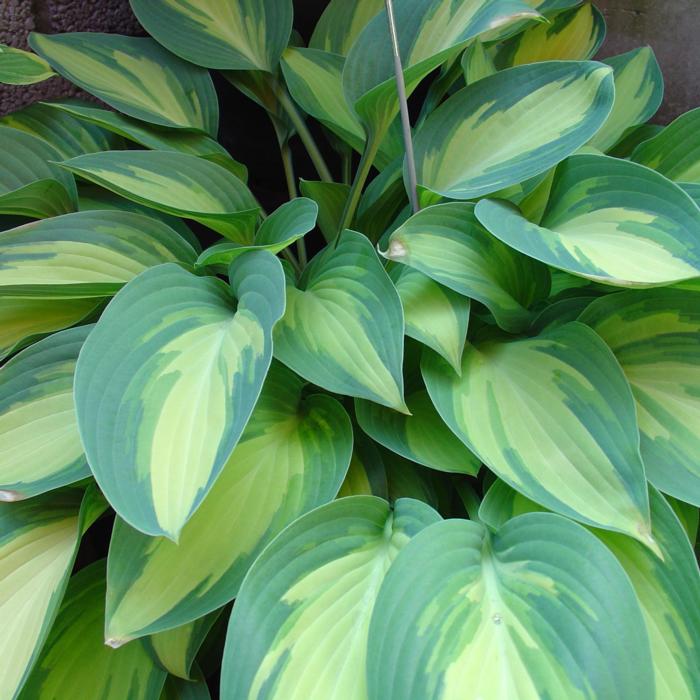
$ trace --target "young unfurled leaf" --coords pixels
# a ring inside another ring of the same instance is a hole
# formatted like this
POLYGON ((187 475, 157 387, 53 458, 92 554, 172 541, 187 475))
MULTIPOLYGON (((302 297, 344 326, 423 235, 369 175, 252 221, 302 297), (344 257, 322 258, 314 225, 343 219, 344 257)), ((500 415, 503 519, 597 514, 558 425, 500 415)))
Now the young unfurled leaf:
POLYGON ((489 468, 524 495, 554 511, 596 526, 624 532, 652 547, 645 475, 639 447, 634 399, 628 383, 613 354, 594 332, 576 321, 555 328, 535 338, 516 340, 491 340, 465 347, 460 378, 439 355, 425 353, 422 368, 426 385, 437 410, 448 425, 489 468))
POLYGON ((113 649, 104 644, 103 631, 105 588, 105 566, 103 560, 94 563, 78 572, 70 580, 62 606, 37 663, 18 700, 53 700, 57 698, 102 698, 106 700, 158 700, 166 677, 166 672, 159 668, 141 643, 137 641, 120 649, 113 649))
POLYGON ((312 512, 298 520, 275 539, 258 559, 246 579, 230 619, 222 671, 222 697, 277 700, 286 700, 297 695, 308 700, 361 700, 367 697, 365 664, 368 659, 367 633, 376 598, 387 571, 401 549, 423 528, 439 520, 440 516, 426 504, 408 499, 398 501, 392 511, 387 502, 373 496, 354 496, 336 501, 312 512))
POLYGON ((481 226, 475 217, 473 203, 452 202, 430 206, 415 214, 389 236, 387 250, 381 255, 415 269, 460 294, 485 304, 493 314, 498 324, 506 330, 516 332, 525 328, 532 318, 528 306, 547 295, 549 288, 549 274, 544 266, 504 245, 481 226))
POLYGON ((55 75, 48 63, 34 53, 4 44, 0 44, 0 83, 15 85, 29 85, 47 80, 55 75))
MULTIPOLYGON (((82 534, 101 513, 106 505, 94 488, 84 493, 76 488, 49 494, 18 503, 0 503, 0 615, 4 623, 0 626, 0 669, 3 697, 14 698, 31 671, 54 620, 66 586, 82 534)), ((21 698, 36 700, 41 696, 24 693, 21 698)))
POLYGON ((607 151, 619 141, 628 128, 643 124, 655 114, 662 101, 664 89, 663 78, 653 50, 649 47, 643 47, 620 55, 605 59, 604 63, 614 68, 615 100, 612 112, 602 127, 587 144, 602 151, 607 151))
POLYGON ((634 163, 599 155, 576 155, 562 163, 555 174, 548 203, 539 226, 529 221, 512 204, 495 200, 481 200, 474 210, 478 219, 494 236, 525 254, 553 266, 595 281, 618 286, 640 287, 671 283, 700 276, 700 211, 687 194, 666 178, 634 163))
POLYGON ((0 165, 0 214, 10 214, 34 218, 46 218, 73 211, 77 208, 77 192, 73 177, 52 163, 61 160, 61 154, 44 140, 23 131, 5 126, 0 126, 0 151, 3 155, 0 165))
POLYGON ((700 424, 700 293, 687 290, 665 289, 640 291, 630 291, 601 298, 592 303, 581 316, 581 321, 591 326, 612 350, 628 378, 636 401, 642 453, 648 478, 658 489, 700 507, 700 435, 696 427, 700 424))
POLYGON ((314 394, 301 398, 305 383, 282 365, 273 364, 247 427, 219 477, 200 507, 184 527, 177 545, 167 539, 147 537, 118 520, 109 553, 107 624, 107 636, 121 642, 133 637, 183 624, 222 606, 236 596, 244 576, 262 549, 276 534, 302 514, 333 499, 337 493, 347 470, 352 448, 352 431, 348 416, 336 400, 326 395, 314 394))
POLYGON ((318 211, 318 205, 312 200, 301 196, 282 205, 265 219, 256 234, 253 245, 242 245, 231 242, 225 242, 214 245, 204 251, 197 260, 198 266, 229 264, 243 253, 249 250, 264 249, 276 254, 289 246, 314 228, 318 211))
POLYGON ((244 244, 252 242, 254 226, 259 214, 259 206, 244 182, 224 167, 194 155, 169 151, 110 151, 80 156, 61 163, 63 167, 88 180, 136 202, 175 216, 190 218, 198 221, 236 242, 244 244))
POLYGON ((127 115, 162 126, 200 130, 215 136, 218 128, 218 103, 212 80, 208 71, 181 60, 157 44, 153 39, 102 33, 81 32, 50 35, 31 33, 29 40, 31 47, 59 73, 72 82, 127 115))
POLYGON ((282 52, 288 44, 292 27, 293 11, 292 0, 179 0, 131 0, 131 6, 139 21, 149 34, 169 50, 189 62, 209 68, 264 71, 274 72, 282 52))
POLYGON ((167 262, 195 263, 195 252, 187 242, 165 224, 152 218, 129 212, 107 211, 88 211, 69 214, 31 223, 0 233, 0 296, 15 296, 53 298, 107 297, 115 293, 128 281, 150 267, 167 262))
POLYGON ((283 271, 278 260, 266 251, 250 251, 236 260, 230 270, 231 288, 219 279, 193 276, 172 262, 151 268, 127 284, 107 307, 83 348, 76 368, 75 395, 79 427, 89 464, 108 500, 123 519, 147 534, 162 535, 175 539, 211 488, 242 433, 262 387, 272 357, 272 328, 284 311, 283 271))
POLYGON ((458 698, 591 698, 652 700, 655 696, 651 652, 642 614, 630 581, 616 559, 596 537, 582 527, 558 515, 543 513, 518 516, 492 535, 481 523, 457 519, 435 523, 416 535, 398 555, 382 584, 370 625, 368 651, 368 700, 454 700, 458 698))
POLYGON ((73 377, 78 354, 92 326, 82 326, 56 333, 22 351, 5 365, 0 373, 0 441, 5 447, 0 453, 0 501, 3 493, 12 495, 13 499, 27 498, 85 478, 90 474, 78 431, 73 398, 73 377))
POLYGON ((347 230, 342 235, 337 246, 329 245, 312 260, 297 284, 287 281, 287 311, 275 330, 275 357, 306 379, 330 391, 367 399, 405 412, 402 371, 404 320, 399 296, 369 241, 359 233, 347 230))
POLYGON ((546 171, 585 144, 603 124, 612 109, 614 97, 612 69, 598 62, 552 61, 519 66, 494 74, 454 94, 431 114, 415 136, 415 155, 419 188, 454 199, 470 199, 494 192, 546 171))

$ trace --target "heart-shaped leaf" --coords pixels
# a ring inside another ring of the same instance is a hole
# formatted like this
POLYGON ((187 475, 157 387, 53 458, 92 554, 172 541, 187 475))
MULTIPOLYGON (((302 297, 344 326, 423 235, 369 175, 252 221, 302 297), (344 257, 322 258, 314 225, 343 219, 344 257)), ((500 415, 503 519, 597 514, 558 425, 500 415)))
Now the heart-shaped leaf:
POLYGON ((337 494, 348 467, 352 448, 352 432, 348 416, 338 402, 329 396, 317 394, 302 398, 304 382, 282 365, 273 364, 258 402, 246 429, 218 479, 198 510, 184 527, 177 545, 164 538, 153 539, 134 530, 121 521, 117 523, 110 548, 108 578, 107 634, 114 643, 122 643, 130 638, 180 625, 220 607, 235 597, 246 573, 262 549, 276 534, 302 514, 333 499, 337 494))
POLYGON ((87 212, 69 214, 31 223, 0 233, 0 296, 24 296, 81 298, 110 296, 145 269, 166 262, 194 263, 196 253, 187 242, 165 224, 152 218, 129 212, 107 211, 87 212))
POLYGON ((383 582, 370 626, 368 652, 368 698, 372 700, 451 700, 457 698, 591 698, 652 700, 655 696, 651 654, 641 610, 625 572, 607 548, 583 527, 555 514, 541 513, 515 517, 493 535, 478 522, 454 519, 436 523, 416 535, 399 554, 383 582))
POLYGON ((455 93, 431 114, 415 135, 415 153, 418 182, 422 189, 454 199, 470 199, 497 191, 546 171, 585 144, 604 123, 613 105, 614 89, 611 68, 596 62, 550 61, 516 67, 496 73, 455 93))
POLYGON ((428 391, 443 420, 490 469, 524 495, 554 511, 585 522, 629 534, 652 548, 645 474, 640 454, 634 399, 624 375, 613 354, 592 330, 578 322, 562 325, 534 338, 518 340, 491 340, 465 347, 460 378, 440 356, 426 352, 421 366, 428 391))
POLYGON ((82 479, 90 474, 78 431, 73 398, 73 377, 78 354, 92 326, 82 326, 56 333, 24 350, 4 365, 0 375, 0 439, 6 446, 0 454, 0 500, 16 500, 30 497, 82 479))
POLYGON ((252 243, 252 232, 259 213, 259 206, 243 181, 220 165, 190 154, 161 151, 109 151, 81 156, 63 162, 62 166, 86 179, 138 203, 154 208, 166 213, 196 220, 239 243, 252 243))
POLYGON ((365 670, 369 622, 380 585, 397 554, 416 533, 440 518, 427 504, 411 500, 398 501, 392 510, 387 502, 373 496, 355 496, 341 499, 317 509, 298 520, 277 537, 256 561, 245 581, 230 620, 222 668, 222 698, 260 698, 264 695, 270 700, 287 700, 297 694, 307 700, 360 700, 367 697, 365 670))
POLYGON ((122 518, 145 533, 176 538, 212 486, 241 435, 260 392, 272 355, 272 328, 284 311, 283 273, 280 262, 267 251, 252 251, 236 260, 230 269, 231 288, 219 279, 197 277, 170 263, 151 268, 127 284, 113 299, 85 343, 76 368, 75 395, 79 426, 88 461, 105 495, 122 518))
POLYGON ((293 13, 292 0, 231 0, 224 2, 216 0, 131 0, 130 4, 140 23, 151 36, 173 53, 194 64, 218 69, 255 70, 274 72, 282 52, 288 43, 292 27, 293 13))
POLYGON ((65 78, 127 115, 162 126, 200 130, 215 136, 218 128, 218 101, 211 77, 207 71, 182 60, 164 49, 152 39, 101 33, 82 32, 48 35, 33 32, 28 39, 31 47, 65 78))
POLYGON ((700 436, 696 428, 700 420, 700 292, 672 289, 657 289, 645 291, 630 291, 600 298, 592 303, 581 316, 581 321, 591 326, 612 350, 630 382, 636 402, 641 441, 641 451, 649 479, 658 489, 700 507, 700 436))
POLYGON ((287 287, 287 307, 284 317, 275 329, 275 356, 294 371, 309 381, 333 392, 364 398, 404 411, 402 366, 404 322, 400 299, 370 242, 361 234, 347 230, 341 236, 337 246, 329 245, 313 259, 296 285, 289 279, 287 287))
POLYGON ((455 292, 483 303, 493 314, 498 324, 506 330, 516 332, 525 329, 533 317, 528 307, 534 302, 546 296, 549 290, 549 275, 546 267, 504 245, 481 226, 474 215, 474 203, 451 202, 428 207, 415 214, 393 232, 389 238, 387 250, 381 255, 415 269, 455 292))
POLYGON ((599 155, 576 155, 562 163, 555 175, 548 203, 539 226, 529 221, 511 204, 502 201, 482 200, 476 206, 475 215, 489 231, 505 243, 533 258, 587 279, 619 286, 647 286, 671 283, 700 276, 700 211, 687 194, 666 178, 634 163, 599 155))

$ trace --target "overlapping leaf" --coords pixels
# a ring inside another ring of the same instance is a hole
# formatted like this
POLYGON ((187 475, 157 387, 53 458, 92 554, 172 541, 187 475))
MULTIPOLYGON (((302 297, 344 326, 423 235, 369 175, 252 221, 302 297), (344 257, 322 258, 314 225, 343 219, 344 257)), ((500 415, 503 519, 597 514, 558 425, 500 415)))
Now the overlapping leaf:
POLYGON ((520 66, 499 72, 455 93, 431 114, 415 136, 415 152, 418 181, 420 188, 455 199, 469 199, 491 193, 544 172, 575 151, 592 137, 607 118, 613 105, 614 91, 611 68, 596 62, 551 61, 520 66))
POLYGON ((284 310, 283 274, 279 261, 267 251, 251 251, 234 262, 230 271, 231 287, 218 279, 197 277, 170 263, 151 268, 130 282, 115 296, 86 342, 76 368, 75 389, 76 407, 82 440, 90 466, 114 509, 128 522, 145 533, 175 538, 209 491, 241 435, 260 392, 272 355, 271 329, 284 310))
POLYGON ((195 252, 187 242, 165 224, 152 218, 129 212, 109 211, 88 211, 69 214, 29 224, 0 233, 0 296, 34 296, 48 298, 106 297, 115 293, 128 281, 150 267, 167 262, 195 263, 195 252))
POLYGON ((65 78, 127 115, 163 126, 201 130, 215 137, 218 125, 218 103, 212 80, 207 71, 184 61, 159 46, 153 39, 100 33, 79 32, 51 35, 32 33, 28 39, 32 48, 65 78))
POLYGON ((384 0, 358 0, 350 4, 344 0, 330 0, 316 24, 309 43, 309 47, 345 56, 349 51, 357 37, 369 21, 384 8, 384 0))
POLYGON ((5 126, 0 126, 0 151, 4 155, 0 164, 0 214, 11 214, 33 218, 44 218, 74 211, 77 203, 77 196, 74 178, 68 173, 64 172, 50 161, 60 161, 61 157, 57 150, 43 140, 25 132, 5 126))
POLYGON ((613 354, 594 332, 579 322, 566 324, 534 338, 518 340, 493 340, 467 345, 463 357, 461 378, 438 355, 426 354, 421 367, 429 393, 444 421, 489 468, 523 494, 554 511, 582 521, 628 534, 653 548, 644 468, 640 454, 634 399, 624 375, 613 354))
POLYGON ((671 289, 659 290, 632 291, 600 298, 587 308, 580 319, 595 330, 612 350, 627 376, 636 400, 642 452, 648 478, 658 489, 700 507, 700 436, 696 428, 700 420, 700 292, 671 289))
POLYGON ((28 85, 43 81, 55 75, 50 66, 40 57, 30 52, 0 43, 0 83, 15 85, 28 85))
POLYGON ((549 287, 548 271, 544 266, 504 245, 481 226, 474 216, 474 203, 451 202, 427 207, 411 217, 391 234, 384 256, 415 269, 455 292, 485 304, 493 314, 498 324, 506 330, 517 332, 527 326, 531 318, 530 305, 547 294, 549 287))
POLYGON ((480 698, 565 698, 625 700, 632 697, 647 700, 655 698, 649 644, 641 611, 628 577, 611 553, 593 535, 580 526, 554 514, 527 514, 510 521, 494 534, 472 520, 445 520, 423 530, 401 551, 382 584, 370 626, 368 662, 368 696, 370 700, 476 700, 480 698))
POLYGON ((56 333, 27 348, 8 362, 0 373, 0 440, 5 446, 0 455, 0 500, 17 500, 30 497, 79 480, 90 475, 78 431, 73 399, 73 377, 78 354, 92 326, 82 326, 56 333))
POLYGON ((167 151, 110 151, 76 157, 64 162, 63 167, 88 180, 136 202, 176 216, 194 219, 239 243, 251 243, 254 226, 258 216, 259 206, 243 181, 220 165, 190 154, 167 151))
POLYGON ((110 551, 108 581, 107 632, 110 638, 121 643, 131 637, 179 625, 217 608, 236 596, 243 577, 261 550, 277 533, 303 513, 335 498, 347 470, 352 447, 352 434, 348 417, 335 399, 324 395, 312 395, 302 398, 303 382, 281 365, 273 365, 250 422, 217 481, 199 509, 184 527, 177 545, 163 538, 153 539, 135 531, 122 522, 117 522, 110 551))
POLYGON ((647 286, 671 283, 700 276, 700 210, 682 190, 664 177, 634 163, 598 155, 576 155, 560 165, 555 175, 547 207, 539 226, 527 220, 515 206, 502 201, 481 200, 476 206, 475 215, 487 229, 505 243, 529 256, 566 271, 592 280, 620 286, 647 286))
POLYGON ((142 26, 160 43, 175 54, 192 63, 210 68, 225 69, 274 71, 281 54, 288 43, 292 27, 293 11, 292 0, 237 0, 223 3, 219 0, 131 0, 131 6, 142 26))
POLYGON ((284 317, 275 329, 275 356, 305 379, 331 391, 374 401, 398 410, 404 410, 402 366, 404 322, 400 299, 396 290, 368 240, 361 234, 347 230, 341 236, 337 246, 330 245, 318 254, 306 269, 297 284, 289 279, 286 290, 287 308, 284 317))
POLYGON ((105 700, 158 700, 167 674, 157 666, 142 644, 138 641, 122 649, 112 649, 104 644, 103 629, 105 586, 104 561, 98 561, 83 569, 72 577, 68 585, 64 601, 37 663, 18 700, 52 700, 56 698, 101 698, 105 700))
POLYGON ((256 562, 245 581, 230 620, 222 672, 222 696, 229 698, 288 700, 296 696, 311 700, 362 700, 367 697, 365 667, 367 657, 367 632, 376 597, 387 571, 398 553, 416 533, 440 518, 427 504, 411 500, 398 501, 393 510, 381 499, 370 496, 355 496, 339 500, 315 510, 295 522, 271 543, 256 562))

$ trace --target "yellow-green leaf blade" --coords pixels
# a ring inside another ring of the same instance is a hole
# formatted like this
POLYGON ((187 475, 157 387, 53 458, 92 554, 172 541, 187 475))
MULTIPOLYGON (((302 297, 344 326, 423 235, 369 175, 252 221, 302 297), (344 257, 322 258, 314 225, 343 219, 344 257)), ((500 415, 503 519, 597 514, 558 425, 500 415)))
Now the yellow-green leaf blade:
POLYGON ((247 576, 230 620, 222 672, 222 697, 254 700, 288 700, 296 696, 308 700, 364 700, 367 696, 365 673, 369 621, 381 582, 400 549, 421 529, 440 518, 427 504, 411 500, 398 501, 393 512, 385 501, 371 496, 354 496, 336 501, 313 511, 295 522, 268 546, 247 576))
POLYGON ((403 314, 398 294, 369 241, 357 232, 345 230, 337 246, 329 245, 312 260, 297 285, 287 282, 287 308, 284 317, 275 329, 275 357, 306 379, 330 391, 371 400, 404 411, 402 366, 403 352, 403 314))
POLYGON ((231 288, 219 279, 197 277, 170 263, 151 268, 127 284, 114 298, 86 342, 76 367, 75 392, 78 421, 87 457, 98 482, 116 511, 136 528, 153 535, 165 535, 175 539, 215 481, 240 436, 257 399, 272 358, 272 327, 284 311, 283 274, 279 260, 265 251, 252 251, 241 257, 231 266, 231 288))
POLYGON ((253 414, 241 438, 218 479, 198 510, 184 527, 177 545, 163 538, 148 538, 120 521, 116 525, 109 556, 107 626, 108 637, 119 641, 182 624, 222 606, 235 596, 246 573, 261 550, 277 533, 302 514, 333 499, 338 492, 348 467, 352 446, 352 433, 348 416, 338 402, 328 396, 315 394, 302 399, 303 382, 285 367, 273 363, 253 414))
POLYGON ((640 287, 672 283, 700 276, 700 210, 685 192, 665 177, 634 163, 600 155, 577 155, 568 159, 557 168, 547 207, 539 225, 530 222, 512 204, 495 200, 482 200, 476 206, 475 213, 480 222, 500 240, 527 255, 573 274, 610 285, 640 287))
POLYGON ((5 446, 0 455, 0 496, 12 494, 12 500, 27 498, 82 479, 90 474, 78 431, 73 398, 73 377, 78 354, 92 326, 83 326, 56 333, 26 349, 9 361, 0 372, 0 440, 5 446))
POLYGON ((611 68, 596 62, 551 61, 514 67, 485 78, 456 93, 433 112, 418 131, 415 138, 415 153, 418 182, 421 188, 455 199, 469 199, 491 193, 544 172, 574 152, 591 138, 605 121, 613 105, 614 91, 611 68))
POLYGON ((181 60, 158 45, 153 39, 99 33, 80 32, 52 35, 32 33, 29 40, 33 49, 64 77, 123 113, 142 120, 164 126, 200 130, 215 136, 218 125, 218 102, 212 81, 208 71, 181 60))
POLYGON ((29 85, 43 81, 55 75, 50 66, 40 57, 30 52, 0 43, 0 83, 15 85, 29 85))
POLYGON ((443 420, 490 469, 524 495, 554 511, 585 522, 629 534, 652 548, 645 474, 640 452, 634 401, 631 390, 612 353, 595 333, 579 322, 562 325, 535 338, 516 340, 492 340, 466 347, 460 377, 438 356, 426 353, 421 366, 428 391, 443 420))
POLYGON ((382 585, 370 627, 368 663, 368 700, 452 700, 564 698, 568 700, 650 700, 654 699, 652 660, 642 614, 633 589, 620 564, 597 538, 580 526, 552 513, 525 514, 508 522, 495 535, 473 520, 444 520, 421 531, 399 554, 382 585))

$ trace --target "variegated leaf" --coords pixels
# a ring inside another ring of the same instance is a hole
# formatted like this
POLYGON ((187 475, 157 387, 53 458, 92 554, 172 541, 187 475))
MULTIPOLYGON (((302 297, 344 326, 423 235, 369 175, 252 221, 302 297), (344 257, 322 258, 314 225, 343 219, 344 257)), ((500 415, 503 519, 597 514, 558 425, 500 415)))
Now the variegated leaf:
POLYGON ((61 156, 56 149, 41 139, 23 131, 5 126, 0 126, 0 151, 3 155, 0 165, 0 214, 9 214, 34 218, 45 218, 73 211, 77 208, 77 194, 74 178, 68 173, 64 172, 52 162, 61 161, 61 156))
POLYGON ((70 579, 63 603, 36 665, 18 700, 57 700, 73 698, 98 698, 105 700, 158 700, 167 674, 156 665, 142 643, 138 641, 122 649, 112 649, 104 643, 103 628, 105 589, 105 561, 98 561, 81 570, 70 579))
POLYGON ((411 500, 398 501, 392 510, 387 502, 373 496, 356 496, 341 499, 313 511, 295 522, 273 541, 255 563, 245 581, 230 620, 222 670, 222 697, 252 700, 289 700, 295 697, 311 700, 364 700, 367 696, 365 665, 367 658, 367 632, 376 597, 386 573, 398 553, 417 532, 440 519, 439 515, 424 503, 411 500))
POLYGON ((174 676, 189 681, 193 681, 192 667, 196 656, 205 638, 220 615, 221 610, 216 610, 193 621, 177 627, 154 634, 144 639, 145 646, 149 649, 160 666, 174 676))
POLYGON ((79 427, 89 464, 112 506, 128 523, 148 534, 178 538, 180 531, 208 493, 241 435, 260 392, 272 356, 272 328, 284 311, 283 273, 280 262, 267 251, 252 251, 236 260, 230 270, 231 286, 212 277, 196 277, 172 262, 149 269, 127 284, 113 299, 85 343, 76 368, 75 395, 79 427))
POLYGON ((396 261, 415 269, 455 292, 483 303, 493 314, 498 324, 506 330, 516 332, 524 329, 533 317, 528 307, 534 302, 546 296, 549 290, 549 276, 546 267, 504 245, 481 226, 474 216, 474 204, 466 202, 451 202, 431 206, 420 211, 395 230, 388 239, 388 249, 381 254, 389 260, 396 261))
POLYGON ((131 200, 172 215, 193 219, 240 243, 252 243, 253 230, 259 214, 259 205, 243 181, 222 166, 190 154, 167 151, 110 151, 80 156, 64 162, 63 167, 84 178, 131 200))
POLYGON ((28 85, 44 81, 55 75, 50 66, 40 57, 30 52, 4 44, 0 44, 0 83, 14 85, 28 85))
POLYGON ((44 140, 56 149, 62 158, 70 158, 78 155, 117 148, 120 144, 120 139, 92 124, 84 123, 68 114, 59 112, 46 104, 36 103, 0 118, 0 124, 24 131, 44 140))
POLYGON ((405 334, 426 345, 440 354, 454 367, 457 372, 461 371, 461 357, 465 342, 470 312, 470 299, 436 282, 426 274, 406 265, 396 265, 389 273, 399 294, 403 307, 405 323, 405 334))
POLYGON ((201 132, 155 126, 110 110, 101 108, 91 103, 75 99, 66 99, 47 103, 44 106, 67 114, 85 123, 94 125, 150 149, 180 152, 204 157, 225 166, 245 182, 247 178, 247 168, 230 157, 225 148, 212 138, 201 132))
POLYGON ((14 297, 3 297, 0 306, 0 360, 17 351, 45 335, 77 324, 89 317, 101 303, 102 299, 45 299, 14 297))
POLYGON ((627 129, 645 123, 656 113, 662 101, 664 89, 663 76, 653 51, 650 47, 643 47, 620 55, 605 59, 604 63, 614 68, 615 100, 613 109, 606 122, 590 141, 589 145, 602 151, 607 151, 621 139, 627 129))
POLYGON ((614 101, 612 70, 599 62, 551 61, 519 66, 499 72, 455 93, 433 112, 417 132, 415 139, 415 153, 419 189, 456 199, 470 199, 494 192, 544 172, 574 152, 592 137, 608 117, 614 101))
POLYGON ((651 700, 655 697, 650 647, 638 601, 623 569, 606 547, 584 528, 556 514, 540 513, 516 517, 492 535, 481 523, 465 520, 445 520, 423 530, 400 552, 381 587, 370 626, 368 652, 368 700, 452 700, 564 698, 568 700, 651 700))
POLYGON ((300 190, 303 195, 315 201, 318 206, 318 226, 327 242, 331 242, 335 240, 342 215, 343 208, 350 189, 349 185, 334 182, 312 181, 300 179, 300 190))
MULTIPOLYGON (((409 95, 423 78, 450 58, 457 55, 469 41, 488 29, 508 24, 524 17, 537 17, 538 13, 520 0, 466 0, 456 3, 451 0, 415 0, 409 3, 397 3, 394 12, 397 33, 401 38, 400 47, 406 91, 409 95)), ((349 51, 343 75, 343 86, 348 101, 354 108, 372 138, 380 138, 398 113, 399 107, 394 75, 394 60, 391 44, 387 39, 387 16, 385 8, 369 21, 349 51)))
POLYGON ((435 409, 426 390, 421 386, 407 394, 406 403, 411 414, 408 416, 371 402, 359 400, 355 400, 356 418, 361 428, 373 439, 388 449, 412 461, 433 469, 448 472, 476 475, 481 463, 464 445, 445 424, 435 409))
POLYGON ((501 69, 524 64, 552 60, 586 60, 593 57, 604 40, 606 31, 605 21, 601 13, 591 3, 586 3, 559 13, 552 17, 550 22, 534 25, 515 37, 502 44, 496 52, 494 58, 496 67, 501 69))
POLYGON ((226 2, 219 0, 130 0, 130 4, 140 23, 155 39, 169 50, 189 62, 210 68, 223 69, 274 71, 281 55, 289 40, 292 27, 293 13, 292 0, 230 0, 226 2))
POLYGON ((384 0, 360 0, 350 3, 345 0, 330 0, 315 26, 309 44, 311 48, 346 56, 358 36, 370 20, 378 14, 384 7, 384 0))
POLYGON ((182 60, 164 49, 152 39, 111 34, 83 32, 49 35, 33 32, 29 38, 30 46, 61 75, 124 114, 163 126, 200 130, 216 136, 218 125, 218 103, 212 80, 207 71, 182 60))
POLYGON ((242 245, 231 242, 224 242, 211 246, 200 255, 197 261, 198 266, 229 264, 247 250, 264 249, 276 254, 301 238, 315 227, 318 210, 317 204, 312 200, 301 196, 282 205, 265 219, 256 234, 252 245, 242 245))
MULTIPOLYGON (((0 503, 0 613, 3 623, 0 627, 0 676, 2 680, 2 698, 16 698, 38 656, 51 627, 66 586, 82 534, 101 513, 106 505, 94 489, 89 489, 85 495, 79 489, 70 489, 11 504, 0 503)), ((24 695, 29 700, 35 700, 40 696, 24 695)))
POLYGON ((388 488, 386 471, 381 455, 374 442, 366 437, 361 431, 355 430, 352 458, 344 481, 338 494, 338 498, 356 495, 372 495, 388 499, 388 488))
POLYGON ((582 322, 589 324, 603 339, 612 350, 627 376, 637 403, 637 413, 641 438, 641 450, 648 478, 659 490, 700 507, 700 435, 696 427, 700 424, 700 292, 671 289, 656 289, 644 291, 630 291, 600 298, 591 304, 581 316, 582 322))
POLYGON ((492 53, 486 45, 476 38, 469 45, 463 54, 461 61, 463 71, 466 84, 469 85, 491 75, 495 74, 497 71, 492 53))
POLYGON ((666 178, 634 163, 600 155, 576 155, 561 163, 555 175, 548 203, 539 226, 527 220, 516 207, 504 201, 482 200, 476 206, 475 213, 480 222, 500 240, 525 254, 550 265, 591 280, 617 286, 640 287, 667 284, 700 276, 700 210, 686 193, 666 178))
POLYGON ((81 326, 53 334, 24 350, 5 364, 0 372, 0 440, 5 446, 0 455, 0 500, 17 500, 27 498, 77 481, 90 475, 77 427, 73 397, 73 377, 78 354, 92 326, 81 326))
POLYGON ((153 218, 130 212, 106 211, 84 211, 31 223, 0 233, 0 296, 16 296, 54 298, 106 297, 115 293, 128 281, 150 267, 167 262, 194 263, 196 254, 189 244, 165 224, 153 218))
POLYGON ((330 244, 312 260, 297 283, 289 278, 286 291, 287 307, 284 317, 275 329, 275 357, 307 380, 330 391, 371 400, 401 411, 405 411, 402 370, 404 321, 400 298, 368 239, 357 232, 345 230, 336 245, 330 244))
POLYGON ((653 548, 645 474, 640 452, 634 400, 626 378, 611 351, 589 327, 575 322, 557 327, 539 336, 520 340, 488 340, 465 348, 460 378, 439 355, 424 354, 422 368, 428 392, 444 421, 489 468, 524 495, 554 511, 587 523, 628 534, 653 548))
POLYGON ((680 116, 664 129, 661 133, 640 144, 632 153, 632 160, 655 170, 668 178, 677 182, 690 183, 700 183, 700 108, 690 111, 680 116))
POLYGON ((352 448, 352 433, 348 416, 338 402, 329 396, 316 394, 301 398, 305 383, 283 366, 273 363, 258 403, 246 429, 218 479, 198 510, 184 527, 177 545, 167 539, 146 537, 119 520, 116 525, 110 549, 108 579, 107 634, 114 643, 122 643, 130 638, 180 625, 218 608, 237 595, 242 579, 264 546, 288 524, 307 511, 332 500, 337 493, 347 470, 352 448))

